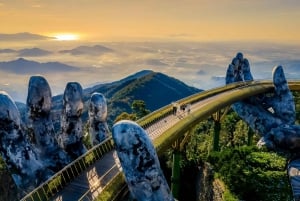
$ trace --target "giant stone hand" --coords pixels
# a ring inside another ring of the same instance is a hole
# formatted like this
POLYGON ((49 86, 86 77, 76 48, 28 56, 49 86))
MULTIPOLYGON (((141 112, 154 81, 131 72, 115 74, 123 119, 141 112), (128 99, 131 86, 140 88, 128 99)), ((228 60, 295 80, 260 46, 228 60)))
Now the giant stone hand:
MULTIPOLYGON (((292 155, 297 156, 300 149, 300 126, 295 124, 295 120, 296 116, 295 107, 293 96, 288 86, 282 66, 276 66, 273 70, 273 74, 274 92, 267 96, 261 95, 239 101, 233 104, 232 107, 244 121, 248 123, 250 127, 259 133, 262 137, 258 144, 259 145, 266 145, 267 148, 277 151, 283 151, 292 155)), ((252 81, 253 79, 250 70, 249 62, 245 59, 243 57, 242 53, 238 53, 229 66, 226 75, 226 84, 242 81, 252 81)), ((290 162, 288 167, 288 171, 290 178, 291 185, 293 189, 294 197, 296 200, 300 200, 300 175, 298 175, 300 168, 300 159, 297 159, 290 162)))
POLYGON ((115 143, 117 153, 127 181, 128 187, 134 199, 138 201, 175 201, 171 193, 166 180, 161 170, 159 160, 154 147, 148 135, 144 129, 134 122, 126 120, 122 120, 114 125, 112 131, 112 137, 115 143))

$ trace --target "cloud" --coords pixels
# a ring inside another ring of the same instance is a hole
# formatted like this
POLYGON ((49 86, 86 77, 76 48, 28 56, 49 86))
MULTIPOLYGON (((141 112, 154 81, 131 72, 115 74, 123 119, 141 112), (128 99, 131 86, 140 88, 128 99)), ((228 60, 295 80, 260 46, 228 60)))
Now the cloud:
MULTIPOLYGON (((250 63, 252 73, 255 79, 272 79, 272 70, 275 65, 283 65, 287 78, 300 78, 300 73, 299 69, 300 63, 299 57, 300 53, 299 45, 291 46, 287 46, 275 44, 257 43, 204 43, 165 42, 125 43, 104 43, 104 46, 100 45, 98 54, 92 54, 97 51, 97 45, 83 44, 80 40, 63 49, 69 49, 69 53, 62 54, 59 50, 62 50, 61 43, 56 43, 49 40, 49 47, 43 42, 43 50, 51 50, 53 54, 38 57, 34 57, 35 62, 30 61, 30 65, 26 65, 27 62, 19 63, 18 67, 9 68, 1 66, 6 62, 0 62, 1 75, 5 75, 0 79, 4 83, 12 83, 7 88, 12 87, 21 94, 24 93, 19 86, 27 86, 24 82, 24 77, 29 76, 36 73, 43 74, 51 84, 54 94, 62 93, 66 83, 70 81, 76 81, 82 84, 83 87, 87 86, 91 86, 91 83, 116 81, 136 72, 147 69, 163 73, 176 78, 192 86, 205 90, 224 85, 224 78, 228 65, 237 52, 241 51, 250 63), (72 49, 68 47, 77 47, 72 49)), ((14 53, 12 49, 2 49, 0 52, 13 52, 10 54, 4 54, 0 55, 4 61, 17 61, 16 56, 20 50, 14 53)))
POLYGON ((176 34, 172 34, 168 35, 169 37, 174 38, 189 38, 194 37, 194 35, 185 33, 178 33, 176 34))
POLYGON ((168 64, 164 63, 157 59, 149 59, 145 61, 146 66, 147 65, 156 66, 168 66, 168 64))
POLYGON ((74 55, 90 55, 94 56, 99 55, 110 52, 113 52, 113 50, 104 46, 100 45, 96 45, 94 46, 80 46, 73 49, 67 50, 62 50, 58 52, 62 53, 66 53, 74 55))
POLYGON ((41 35, 29 33, 30 32, 22 32, 24 33, 7 34, 0 34, 0 40, 7 41, 14 41, 31 40, 47 40, 54 39, 56 38, 41 35))
POLYGON ((35 4, 30 7, 34 8, 41 8, 42 6, 38 4, 35 4))
POLYGON ((200 70, 196 72, 198 75, 206 75, 207 74, 206 71, 202 70, 200 70))
POLYGON ((16 50, 10 49, 0 49, 0 54, 5 54, 18 52, 16 50))

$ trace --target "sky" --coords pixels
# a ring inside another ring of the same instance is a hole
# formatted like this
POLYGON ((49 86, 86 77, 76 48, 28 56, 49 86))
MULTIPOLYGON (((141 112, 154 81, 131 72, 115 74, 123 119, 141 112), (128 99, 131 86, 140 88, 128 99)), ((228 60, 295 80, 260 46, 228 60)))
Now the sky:
POLYGON ((53 36, 60 33, 67 33, 78 34, 82 40, 123 41, 152 40, 177 40, 210 41, 255 40, 289 42, 300 42, 300 0, 222 0, 218 1, 206 0, 116 0, 109 1, 105 0, 53 0, 49 1, 43 0, 0 0, 0 33, 7 33, 30 32, 44 35, 53 36))
POLYGON ((96 84, 115 81, 145 69, 164 73, 180 80, 191 86, 207 90, 224 84, 224 77, 228 66, 237 52, 242 52, 249 61, 255 79, 272 79, 272 68, 276 65, 283 65, 288 79, 295 79, 300 78, 299 68, 300 64, 300 0, 221 0, 217 1, 207 0, 115 0, 108 1, 97 0, 0 0, 0 89, 8 92, 14 100, 22 102, 26 101, 28 81, 32 75, 37 74, 44 76, 49 82, 53 95, 61 94, 68 82, 74 81, 78 82, 85 88, 96 84), (69 66, 51 68, 49 62, 58 62, 69 66))

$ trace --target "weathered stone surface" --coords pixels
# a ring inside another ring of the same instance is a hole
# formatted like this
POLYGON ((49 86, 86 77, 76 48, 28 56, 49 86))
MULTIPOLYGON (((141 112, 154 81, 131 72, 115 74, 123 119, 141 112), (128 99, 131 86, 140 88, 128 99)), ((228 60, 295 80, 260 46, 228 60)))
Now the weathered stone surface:
POLYGON ((16 106, 8 94, 4 92, 0 92, 0 147, 1 155, 7 165, 12 174, 14 180, 18 187, 23 191, 28 191, 34 188, 43 181, 44 181, 54 173, 48 170, 47 169, 40 157, 38 150, 28 142, 24 131, 20 125, 20 116, 16 106))
MULTIPOLYGON (((263 138, 260 143, 264 144, 269 148, 274 149, 278 148, 285 149, 289 150, 292 146, 292 144, 284 144, 288 142, 293 142, 290 140, 282 139, 282 135, 274 132, 275 130, 281 128, 285 128, 289 127, 295 123, 295 107, 293 97, 288 87, 284 74, 282 66, 278 66, 274 67, 273 74, 273 81, 275 89, 274 93, 270 94, 267 96, 260 96, 252 97, 242 101, 239 101, 233 104, 232 107, 239 115, 243 119, 249 124, 251 128, 259 132, 263 138)), ((232 66, 229 66, 227 71, 226 78, 226 83, 228 83, 240 81, 241 77, 232 70, 232 66)), ((247 81, 252 80, 252 76, 249 68, 243 73, 244 77, 241 79, 247 81)))
POLYGON ((62 133, 59 135, 58 140, 60 145, 68 154, 73 160, 81 155, 87 151, 83 143, 83 136, 81 115, 83 110, 83 102, 82 98, 83 94, 81 85, 76 82, 69 82, 66 87, 64 92, 63 101, 63 109, 61 123, 62 133))
MULTIPOLYGON (((273 150, 282 152, 283 151, 295 156, 295 159, 290 161, 288 167, 288 172, 295 200, 300 200, 300 162, 299 158, 300 142, 300 126, 295 124, 295 119, 296 115, 295 110, 295 106, 292 93, 290 91, 286 80, 282 66, 276 66, 273 70, 273 74, 274 92, 266 96, 261 96, 263 95, 252 97, 235 103, 231 106, 239 115, 243 119, 255 130, 259 132, 262 137, 258 144, 259 146, 266 145, 266 147, 273 150)), ((237 73, 232 64, 227 68, 226 80, 226 84, 243 80, 251 80, 253 79, 249 68, 245 64, 246 70, 241 73, 237 73)))
POLYGON ((245 58, 244 58, 243 54, 239 52, 239 54, 238 52, 235 58, 233 58, 231 65, 230 63, 227 70, 226 81, 225 79, 226 83, 227 84, 234 82, 243 81, 248 81, 253 80, 253 78, 250 72, 250 68, 249 61, 245 58))
POLYGON ((50 116, 51 100, 52 96, 50 87, 46 79, 40 76, 32 76, 29 81, 27 101, 28 115, 28 120, 27 125, 28 129, 33 132, 33 140, 37 147, 45 164, 50 168, 55 171, 57 171, 62 168, 70 162, 69 158, 65 151, 59 147, 55 134, 53 124, 50 116))
POLYGON ((213 187, 214 173, 212 168, 209 163, 205 163, 199 167, 199 170, 196 176, 197 176, 196 181, 196 195, 197 201, 209 201, 214 199, 212 199, 213 195, 213 187))
POLYGON ((89 132, 90 130, 90 136, 92 145, 97 145, 109 136, 109 131, 107 123, 107 104, 106 99, 103 94, 99 93, 93 93, 90 100, 88 113, 89 115, 89 121, 90 127, 89 132))
POLYGON ((171 194, 168 186, 160 167, 159 161, 153 145, 152 144, 150 139, 145 131, 136 123, 131 121, 124 120, 120 121, 113 126, 112 132, 112 136, 116 146, 116 150, 122 166, 126 179, 129 189, 134 199, 138 201, 173 201, 174 199, 171 194))

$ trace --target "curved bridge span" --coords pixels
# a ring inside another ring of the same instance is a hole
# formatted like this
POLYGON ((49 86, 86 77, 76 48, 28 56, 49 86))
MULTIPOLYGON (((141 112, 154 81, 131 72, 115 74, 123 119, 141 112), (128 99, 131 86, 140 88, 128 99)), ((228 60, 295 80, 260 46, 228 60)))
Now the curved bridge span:
MULTIPOLYGON (((85 200, 93 200, 97 197, 102 196, 109 200, 117 200, 126 188, 126 184, 123 175, 118 166, 117 160, 114 156, 114 145, 111 137, 100 144, 96 146, 64 168, 34 190, 25 196, 21 201, 31 201, 58 200, 62 201, 85 200)), ((191 111, 188 115, 183 113, 176 116, 172 114, 172 106, 168 105, 152 113, 137 121, 147 132, 152 140, 159 156, 178 139, 183 137, 187 131, 201 121, 207 118, 216 112, 226 107, 239 100, 256 95, 274 91, 273 83, 270 81, 253 81, 249 82, 235 83, 196 94, 178 101, 179 104, 191 104, 191 111)), ((300 80, 295 81, 289 81, 289 86, 292 91, 300 91, 300 80)))

